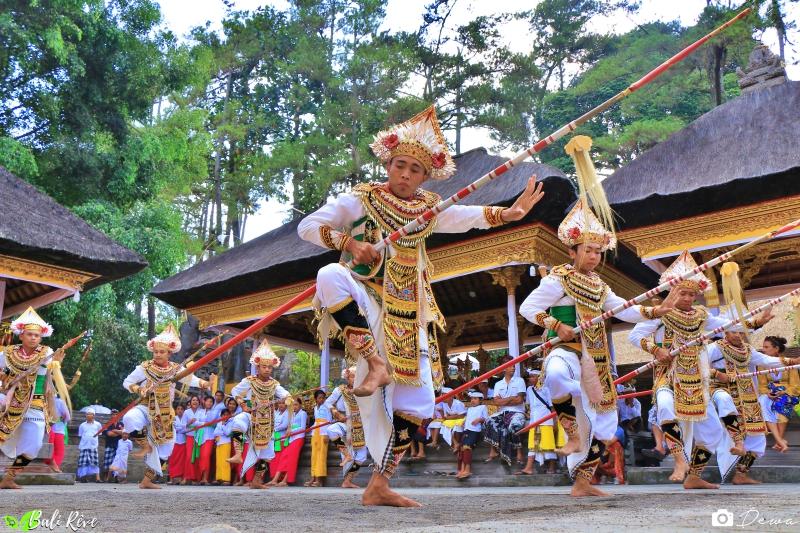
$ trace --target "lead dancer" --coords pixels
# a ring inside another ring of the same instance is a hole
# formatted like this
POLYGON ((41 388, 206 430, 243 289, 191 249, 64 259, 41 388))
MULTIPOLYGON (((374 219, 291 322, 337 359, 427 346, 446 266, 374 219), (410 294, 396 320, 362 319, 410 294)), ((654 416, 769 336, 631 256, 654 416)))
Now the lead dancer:
POLYGON ((419 188, 428 179, 445 180, 455 172, 455 164, 449 153, 434 110, 430 107, 410 120, 379 133, 370 147, 388 172, 387 182, 356 185, 352 192, 341 195, 304 219, 298 226, 298 233, 303 239, 321 246, 343 252, 343 263, 352 260, 357 266, 352 271, 341 264, 329 264, 318 272, 315 306, 320 313, 320 335, 325 337, 340 331, 351 360, 357 360, 356 395, 363 420, 367 447, 377 466, 362 497, 363 505, 416 506, 420 504, 389 490, 389 481, 421 422, 434 416, 434 388, 442 386, 443 376, 436 340, 437 330, 444 330, 445 322, 433 296, 425 239, 434 232, 459 233, 475 228, 485 229, 522 219, 544 195, 532 176, 525 190, 510 208, 454 205, 379 255, 372 245, 421 215, 440 201, 440 196, 419 188))
MULTIPOLYGON (((603 496, 608 494, 591 485, 591 480, 602 456, 605 443, 613 438, 618 424, 616 408, 616 389, 613 383, 611 357, 604 323, 582 329, 578 339, 573 333, 574 327, 624 303, 594 271, 606 251, 617 246, 614 231, 604 225, 581 198, 558 227, 558 237, 568 248, 573 263, 554 267, 520 306, 520 314, 528 320, 544 328, 548 339, 557 336, 563 341, 548 354, 543 364, 544 382, 550 393, 554 409, 567 437, 567 443, 556 452, 566 456, 570 474, 574 481, 571 496, 603 496)), ((590 138, 576 135, 565 148, 575 162, 581 189, 590 188, 598 195, 593 166, 589 158, 590 138)), ((633 323, 662 316, 670 311, 674 297, 670 296, 657 308, 635 305, 616 314, 614 318, 633 323)), ((607 205, 603 207, 604 194, 597 197, 602 217, 607 205)))
MULTIPOLYGON (((171 454, 175 443, 173 402, 175 393, 175 384, 171 377, 184 370, 184 366, 169 360, 170 355, 180 351, 181 343, 178 334, 170 323, 162 332, 147 342, 147 348, 153 355, 152 360, 142 362, 124 380, 123 387, 142 398, 141 403, 123 415, 124 430, 141 449, 135 456, 145 457, 145 470, 144 477, 138 485, 140 489, 161 489, 155 482, 156 478, 163 475, 163 469, 171 454)), ((208 388, 208 382, 190 374, 179 381, 193 387, 208 388)))

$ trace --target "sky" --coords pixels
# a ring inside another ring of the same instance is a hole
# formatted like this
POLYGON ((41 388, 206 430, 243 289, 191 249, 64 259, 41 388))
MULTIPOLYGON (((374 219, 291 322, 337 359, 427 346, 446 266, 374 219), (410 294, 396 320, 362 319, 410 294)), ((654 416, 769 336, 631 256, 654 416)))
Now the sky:
MULTIPOLYGON (((679 20, 684 27, 695 23, 706 4, 706 0, 642 0, 640 10, 634 14, 621 14, 610 17, 598 17, 590 22, 594 31, 610 31, 614 33, 624 33, 645 22, 679 20)), ((220 0, 159 0, 165 25, 180 37, 186 35, 191 28, 209 23, 211 28, 219 30, 225 15, 225 4, 220 0)), ((453 25, 464 24, 478 16, 513 12, 532 9, 536 4, 536 0, 460 0, 450 17, 453 25)), ((412 31, 418 28, 424 8, 432 0, 389 0, 386 9, 386 17, 381 29, 391 31, 412 31)), ((277 201, 262 201, 257 212, 248 217, 244 241, 250 240, 281 225, 288 213, 289 207, 277 201)), ((522 51, 529 49, 526 23, 521 20, 503 27, 507 45, 513 50, 522 51)), ((485 131, 469 130, 462 134, 462 152, 481 146, 489 147, 494 145, 485 131)), ((288 5, 285 0, 234 0, 234 8, 238 10, 253 10, 265 5, 271 5, 278 9, 285 9, 288 5)), ((800 46, 787 46, 787 76, 793 80, 800 80, 800 46)), ((775 32, 769 29, 760 39, 777 54, 778 50, 775 32)), ((787 5, 787 19, 796 21, 800 20, 800 2, 787 5)), ((511 156, 513 152, 501 150, 499 154, 511 156)))

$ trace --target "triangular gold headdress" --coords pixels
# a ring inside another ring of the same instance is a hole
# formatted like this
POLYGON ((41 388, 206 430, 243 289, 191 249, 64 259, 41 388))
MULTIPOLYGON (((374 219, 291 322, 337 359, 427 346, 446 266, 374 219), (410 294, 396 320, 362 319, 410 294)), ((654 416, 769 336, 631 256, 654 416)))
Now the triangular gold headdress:
POLYGON ((446 141, 441 130, 434 106, 430 107, 408 120, 378 133, 370 145, 373 152, 383 163, 387 163, 394 157, 400 155, 406 155, 417 159, 425 168, 428 174, 432 179, 439 180, 447 179, 455 173, 456 167, 448 149, 446 141))
MULTIPOLYGON (((697 264, 688 250, 684 250, 679 256, 660 276, 659 284, 663 284, 697 268, 697 264)), ((705 292, 711 285, 710 281, 703 273, 699 273, 680 282, 677 286, 694 290, 698 292, 705 292)))
POLYGON ((181 343, 180 338, 174 326, 170 323, 163 331, 147 342, 147 349, 152 352, 158 346, 164 347, 172 353, 177 353, 181 348, 181 343))
POLYGON ((28 309, 16 320, 11 323, 11 329, 16 335, 20 335, 25 331, 34 331, 39 332, 42 337, 49 337, 53 332, 53 327, 44 321, 32 307, 28 307, 28 309))

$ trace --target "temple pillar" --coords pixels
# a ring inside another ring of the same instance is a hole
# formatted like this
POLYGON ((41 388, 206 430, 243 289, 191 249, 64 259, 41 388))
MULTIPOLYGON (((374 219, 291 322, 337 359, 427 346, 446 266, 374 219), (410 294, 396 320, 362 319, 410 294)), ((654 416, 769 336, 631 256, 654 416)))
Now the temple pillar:
POLYGON ((320 363, 320 386, 322 389, 327 391, 329 381, 330 363, 330 338, 325 338, 321 352, 320 363))
MULTIPOLYGON (((519 356, 519 336, 517 324, 517 309, 515 292, 520 283, 521 277, 527 267, 524 265, 514 265, 500 268, 488 271, 492 278, 493 284, 503 286, 507 292, 508 339, 508 345, 509 355, 515 358, 519 356)), ((515 376, 519 377, 521 365, 518 363, 515 367, 515 376)))

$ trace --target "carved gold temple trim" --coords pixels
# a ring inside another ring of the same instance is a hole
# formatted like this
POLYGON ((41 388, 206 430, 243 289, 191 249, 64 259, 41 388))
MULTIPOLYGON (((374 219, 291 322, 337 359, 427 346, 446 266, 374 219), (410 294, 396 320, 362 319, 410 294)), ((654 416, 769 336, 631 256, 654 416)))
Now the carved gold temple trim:
POLYGON ((644 258, 678 254, 684 249, 694 249, 737 242, 759 236, 773 229, 779 228, 795 219, 800 211, 800 195, 779 199, 696 216, 623 231, 618 234, 619 239, 632 248, 640 258, 644 258))
MULTIPOLYGON (((433 265, 433 281, 462 276, 514 263, 536 263, 551 266, 568 262, 569 255, 553 230, 542 224, 537 223, 488 233, 469 240, 441 246, 430 250, 428 255, 433 265)), ((215 325, 245 321, 262 317, 312 285, 313 279, 289 285, 186 309, 199 320, 201 329, 215 325)), ((631 298, 647 289, 610 266, 606 265, 599 272, 617 294, 625 298, 631 298)), ((309 299, 292 308, 292 312, 308 310, 312 306, 309 299)))
POLYGON ((99 277, 97 274, 74 270, 8 256, 0 255, 0 277, 7 277, 21 279, 46 285, 82 291, 85 284, 89 281, 99 277))

